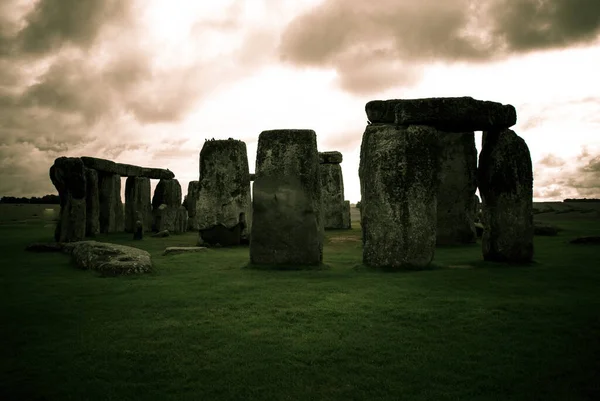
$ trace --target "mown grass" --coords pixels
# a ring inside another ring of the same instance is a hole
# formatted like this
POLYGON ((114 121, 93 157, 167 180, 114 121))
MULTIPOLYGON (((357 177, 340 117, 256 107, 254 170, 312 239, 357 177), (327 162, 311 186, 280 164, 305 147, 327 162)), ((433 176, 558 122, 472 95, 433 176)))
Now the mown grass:
POLYGON ((156 269, 152 274, 136 277, 101 278, 93 272, 77 270, 65 255, 23 252, 26 243, 51 240, 53 228, 33 223, 0 225, 1 343, 0 400, 570 400, 591 400, 600 398, 600 254, 597 246, 568 245, 567 240, 578 235, 600 235, 598 220, 561 215, 551 222, 566 228, 557 237, 536 237, 536 263, 528 266, 508 266, 482 262, 480 245, 437 249, 433 270, 394 273, 362 267, 359 224, 352 231, 328 231, 324 255, 326 269, 306 271, 267 271, 247 268, 249 250, 245 247, 213 249, 203 253, 161 256, 166 246, 195 244, 195 234, 132 241, 128 234, 100 236, 98 240, 137 246, 151 252, 156 269))

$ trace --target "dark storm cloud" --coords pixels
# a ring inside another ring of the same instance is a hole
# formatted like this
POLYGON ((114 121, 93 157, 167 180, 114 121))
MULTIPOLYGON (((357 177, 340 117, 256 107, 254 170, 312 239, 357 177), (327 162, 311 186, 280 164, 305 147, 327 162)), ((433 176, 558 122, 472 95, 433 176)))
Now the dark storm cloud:
POLYGON ((377 54, 386 53, 389 60, 400 60, 404 65, 400 68, 405 71, 396 80, 392 77, 388 84, 411 84, 407 77, 417 80, 420 63, 435 61, 458 62, 482 62, 494 60, 513 54, 589 43, 597 38, 600 31, 600 0, 444 0, 424 0, 417 2, 410 0, 385 0, 374 2, 359 0, 325 0, 322 4, 299 16, 288 25, 281 38, 279 53, 281 60, 298 65, 337 69, 343 88, 354 93, 367 93, 379 90, 381 77, 369 67, 370 63, 381 58, 377 54), (356 85, 352 85, 352 76, 361 76, 356 85), (347 54, 360 54, 360 57, 348 57, 347 54), (358 72, 361 68, 366 69, 362 74, 358 72))

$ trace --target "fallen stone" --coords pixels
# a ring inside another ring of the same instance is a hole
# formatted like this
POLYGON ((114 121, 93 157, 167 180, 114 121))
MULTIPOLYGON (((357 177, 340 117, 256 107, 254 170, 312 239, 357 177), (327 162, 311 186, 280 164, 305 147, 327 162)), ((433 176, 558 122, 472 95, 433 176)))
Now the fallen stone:
POLYGON ((199 185, 199 181, 190 181, 188 185, 188 190, 186 199, 185 204, 188 214, 188 227, 187 227, 189 231, 199 231, 198 210, 198 204, 199 192, 200 188, 199 185))
POLYGON ((86 236, 93 237, 99 233, 100 233, 100 212, 99 189, 99 183, 97 170, 85 168, 86 180, 86 236))
POLYGON ((477 100, 470 97, 440 97, 438 98, 404 99, 379 100, 368 102, 366 106, 366 110, 369 121, 373 123, 381 123, 401 125, 426 125, 438 128, 440 130, 456 132, 492 130, 503 130, 516 124, 516 109, 511 105, 505 105, 495 102, 477 100))
POLYGON ((581 244, 592 245, 596 245, 600 244, 600 236, 585 236, 583 237, 579 237, 569 241, 572 244, 581 244))
POLYGON ((106 233, 124 232, 124 210, 121 198, 121 177, 116 174, 111 174, 99 173, 99 200, 100 208, 99 212, 100 232, 106 233))
POLYGON ((59 193, 60 201, 60 207, 59 218, 56 226, 54 238, 56 242, 67 242, 80 241, 85 238, 86 230, 86 202, 87 186, 85 168, 80 158, 73 158, 61 157, 56 159, 49 172, 50 178, 59 193))
POLYGON ((319 152, 319 162, 322 164, 338 164, 342 163, 343 159, 343 154, 337 151, 328 151, 326 152, 319 152))
POLYGON ((473 132, 456 133, 450 132, 441 132, 439 136, 440 144, 440 183, 437 195, 437 224, 436 245, 456 245, 474 243, 476 240, 474 204, 474 198, 477 187, 476 177, 477 169, 477 151, 473 132))
POLYGON ((225 140, 211 140, 205 141, 199 156, 199 191, 197 205, 197 216, 199 235, 204 242, 211 243, 218 243, 223 246, 238 245, 248 240, 252 222, 250 183, 246 144, 242 141, 231 139, 225 140))
POLYGON ((168 247, 164 250, 163 255, 169 255, 187 253, 193 253, 202 251, 206 251, 208 248, 204 247, 200 247, 196 246, 197 247, 168 247))
POLYGON ((170 232, 167 230, 163 230, 158 232, 157 232, 151 235, 153 237, 157 237, 161 238, 170 236, 170 232))
POLYGON ((558 233, 559 229, 558 227, 534 221, 534 235, 541 236, 556 236, 558 233))
POLYGON ((399 126, 371 124, 367 126, 362 139, 359 170, 361 189, 361 217, 363 248, 363 263, 368 266, 402 269, 427 267, 433 259, 436 241, 439 147, 438 132, 435 128, 415 125, 406 127, 399 126))
POLYGON ((125 221, 124 228, 126 232, 136 232, 137 222, 140 221, 145 231, 150 231, 152 227, 152 220, 150 179, 145 177, 127 177, 125 188, 125 221))
POLYGON ((117 163, 113 161, 109 160, 92 157, 83 156, 81 159, 86 167, 94 169, 106 174, 116 174, 120 176, 129 177, 137 176, 138 177, 144 177, 154 179, 174 179, 174 173, 167 169, 151 168, 137 166, 126 164, 117 163))
POLYGON ((253 221, 250 242, 250 260, 252 264, 265 265, 318 265, 322 263, 323 251, 324 226, 321 211, 322 204, 321 177, 319 170, 319 160, 315 132, 311 130, 277 130, 263 131, 259 136, 256 161, 256 177, 253 188, 253 221))
POLYGON ((482 200, 482 222, 485 228, 482 238, 482 248, 484 260, 490 261, 524 263, 532 261, 533 255, 533 237, 534 233, 533 214, 533 181, 532 164, 529 150, 524 140, 511 130, 483 132, 482 150, 479 157, 478 178, 478 185, 482 200))
POLYGON ((63 251, 70 253, 75 263, 80 269, 97 271, 106 276, 110 276, 127 275, 145 273, 151 271, 152 265, 150 254, 146 251, 136 248, 122 245, 92 241, 81 241, 73 243, 68 247, 63 247, 63 251))

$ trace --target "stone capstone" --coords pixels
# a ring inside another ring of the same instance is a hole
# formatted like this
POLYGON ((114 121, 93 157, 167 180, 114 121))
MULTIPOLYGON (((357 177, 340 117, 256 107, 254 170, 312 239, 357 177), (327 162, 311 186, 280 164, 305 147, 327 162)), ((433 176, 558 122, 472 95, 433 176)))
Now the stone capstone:
POLYGON ((319 160, 321 164, 340 164, 343 160, 343 156, 341 152, 335 151, 327 151, 325 152, 319 152, 319 160))
POLYGON ((87 206, 86 201, 87 185, 85 168, 80 158, 73 158, 61 157, 56 159, 49 172, 50 178, 59 193, 60 201, 60 208, 59 217, 55 231, 55 241, 60 242, 67 242, 80 241, 85 238, 86 230, 86 212, 87 206))
POLYGON ((315 131, 309 130, 284 129, 264 131, 259 135, 256 163, 256 177, 253 188, 253 220, 250 243, 250 263, 261 265, 317 265, 322 263, 324 227, 321 211, 322 203, 321 176, 319 172, 319 160, 315 131))
POLYGON ((99 213, 100 233, 124 232, 124 210, 121 198, 121 177, 116 174, 99 173, 99 199, 100 209, 99 213))
POLYGON ((371 123, 378 123, 402 125, 428 125, 445 131, 460 132, 469 131, 498 130, 507 128, 516 124, 516 109, 511 105, 505 105, 495 102, 477 100, 470 97, 440 97, 438 98, 404 99, 378 100, 371 101, 366 104, 366 111, 368 119, 371 123))
POLYGON ((236 245, 247 242, 252 223, 252 216, 250 186, 250 178, 246 145, 243 141, 229 139, 225 140, 206 140, 199 155, 199 188, 196 215, 199 233, 199 243, 227 245, 236 245))
POLYGON ((533 237, 534 233, 533 216, 533 183, 532 164, 529 150, 524 140, 511 130, 483 132, 482 151, 479 156, 478 179, 478 184, 482 202, 482 221, 484 228, 482 239, 482 247, 484 260, 490 261, 523 263, 531 261, 533 256, 533 237))
POLYGON ((363 248, 363 263, 368 266, 398 268, 422 268, 428 266, 433 259, 436 243, 439 148, 438 131, 433 127, 416 125, 407 127, 379 124, 367 125, 362 141, 360 157, 359 174, 361 186, 361 217, 363 248))
POLYGON ((63 246, 63 251, 71 254, 75 263, 80 269, 97 271, 106 276, 110 276, 127 275, 145 273, 151 271, 152 265, 150 254, 146 251, 136 248, 122 245, 92 241, 79 241, 63 246))
POLYGON ((151 192, 150 183, 150 179, 145 177, 127 177, 125 187, 125 221, 124 228, 126 232, 136 232, 136 223, 140 221, 144 231, 150 231, 152 227, 151 192))
POLYGON ((87 168, 91 168, 106 174, 114 174, 125 177, 144 177, 154 179, 174 179, 174 173, 167 169, 151 168, 119 163, 109 160, 99 158, 83 156, 81 159, 87 168))

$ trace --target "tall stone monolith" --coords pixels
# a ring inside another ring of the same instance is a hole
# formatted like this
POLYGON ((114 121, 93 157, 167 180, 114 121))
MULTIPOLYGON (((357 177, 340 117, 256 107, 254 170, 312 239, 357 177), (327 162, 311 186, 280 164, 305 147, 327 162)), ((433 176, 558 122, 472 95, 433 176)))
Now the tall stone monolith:
POLYGON ((533 216, 533 178, 531 157, 527 144, 513 130, 501 130, 484 132, 478 170, 478 184, 482 202, 482 221, 484 228, 482 239, 482 248, 484 260, 490 261, 523 263, 530 262, 533 257, 533 237, 534 233, 533 216))
POLYGON ((453 245, 474 243, 477 239, 474 222, 475 217, 473 213, 473 197, 477 188, 476 176, 477 164, 477 151, 473 132, 440 132, 439 138, 440 142, 440 183, 437 196, 437 233, 436 244, 441 245, 453 245))
POLYGON ((100 232, 105 233, 124 232, 124 210, 121 198, 121 179, 120 175, 107 173, 99 172, 98 176, 99 188, 99 200, 100 208, 99 212, 100 232))
POLYGON ((125 232, 136 232, 136 223, 138 220, 142 223, 143 231, 150 231, 152 224, 151 196, 150 179, 145 177, 127 177, 125 185, 125 232))
POLYGON ((58 191, 60 199, 60 206, 59 219, 55 231, 55 241, 60 242, 72 242, 84 240, 86 232, 86 177, 85 168, 80 158, 73 158, 61 157, 56 159, 49 172, 51 181, 58 191))
POLYGON ((343 160, 342 153, 335 151, 328 152, 319 152, 322 193, 322 199, 323 205, 322 214, 325 229, 340 229, 347 228, 344 223, 344 191, 342 170, 340 164, 343 160))
POLYGON ((361 217, 363 241, 363 263, 368 266, 394 268, 422 268, 428 266, 433 259, 436 241, 439 150, 438 132, 435 128, 420 125, 400 126, 389 124, 372 124, 367 126, 362 139, 359 170, 361 186, 361 217))
POLYGON ((351 229, 351 208, 350 201, 346 200, 344 201, 343 212, 343 227, 341 228, 347 229, 351 229))
POLYGON ((311 130, 284 129, 264 131, 259 135, 252 203, 253 217, 250 245, 250 259, 252 264, 297 266, 304 265, 319 265, 323 260, 323 231, 321 177, 319 170, 319 159, 315 132, 311 130))
POLYGON ((250 189, 250 178, 246 145, 243 141, 231 139, 225 140, 206 140, 202 148, 199 157, 199 188, 196 212, 199 233, 198 244, 219 245, 223 246, 236 245, 247 243, 252 223, 252 215, 250 189))
POLYGON ((182 194, 181 187, 177 179, 161 179, 155 189, 152 200, 153 230, 158 231, 167 230, 174 233, 177 222, 178 210, 182 203, 182 194))
POLYGON ((86 180, 86 236, 93 237, 100 232, 100 216, 99 189, 98 173, 95 169, 85 168, 86 180))
POLYGON ((199 191, 199 181, 190 181, 188 185, 188 189, 185 204, 188 214, 188 225, 187 229, 190 231, 198 231, 199 229, 198 212, 197 214, 199 191))

